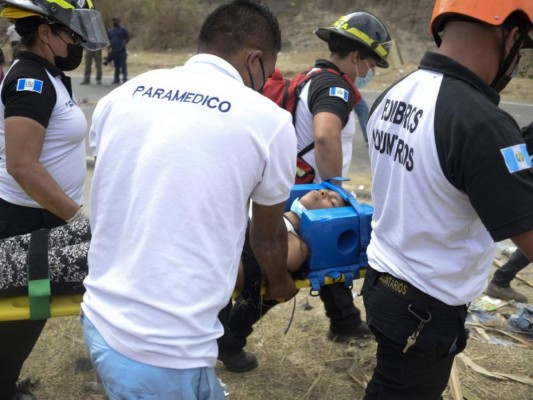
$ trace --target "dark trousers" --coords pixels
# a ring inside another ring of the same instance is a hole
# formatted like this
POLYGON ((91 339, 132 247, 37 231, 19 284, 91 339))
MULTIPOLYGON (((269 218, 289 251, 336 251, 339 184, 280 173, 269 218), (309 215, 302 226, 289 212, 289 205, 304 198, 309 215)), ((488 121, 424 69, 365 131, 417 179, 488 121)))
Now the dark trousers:
POLYGON ((377 354, 377 363, 373 376, 366 389, 364 400, 440 400, 447 384, 455 356, 466 347, 466 332, 464 324, 467 312, 467 306, 449 306, 430 296, 423 293, 404 281, 399 280, 387 274, 381 274, 369 267, 367 271, 363 288, 363 295, 368 325, 372 330, 378 343, 377 354), (420 318, 432 317, 423 327, 413 345, 404 353, 408 337, 414 333, 421 322, 420 318))
POLYGON ((330 321, 330 330, 336 334, 349 334, 362 323, 360 311, 353 303, 353 297, 351 289, 347 287, 342 283, 336 283, 329 285, 325 285, 320 288, 319 294, 326 311, 326 315, 330 321))
MULTIPOLYGON (((23 364, 31 352, 47 320, 23 320, 19 321, 0 322, 0 400, 9 400, 16 392, 16 386, 23 364)), ((43 228, 53 228, 65 224, 63 220, 45 210, 33 208, 23 207, 8 203, 0 198, 0 239, 31 232, 43 228)))
POLYGON ((113 61, 114 67, 114 82, 119 84, 120 80, 120 73, 122 73, 123 78, 123 82, 126 82, 128 78, 127 65, 127 52, 126 51, 122 52, 112 52, 111 55, 113 61))
POLYGON ((511 256, 507 262, 500 268, 494 273, 492 281, 493 284, 500 287, 504 287, 509 288, 512 280, 516 277, 517 273, 529 265, 530 261, 518 248, 511 256))
POLYGON ((244 348, 247 342, 247 338, 253 331, 253 325, 274 306, 279 303, 275 300, 263 300, 261 295, 262 275, 260 267, 250 247, 249 236, 247 230, 241 258, 244 268, 244 286, 239 296, 234 303, 231 299, 228 304, 219 314, 219 319, 224 327, 224 335, 218 339, 219 352, 226 354, 235 354, 244 348))

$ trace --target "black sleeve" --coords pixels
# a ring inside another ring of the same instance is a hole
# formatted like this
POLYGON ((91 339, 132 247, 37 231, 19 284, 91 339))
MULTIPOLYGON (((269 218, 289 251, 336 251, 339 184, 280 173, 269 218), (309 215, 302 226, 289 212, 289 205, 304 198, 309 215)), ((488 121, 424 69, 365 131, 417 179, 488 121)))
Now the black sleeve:
POLYGON ((438 154, 443 173, 451 184, 468 195, 470 202, 494 240, 499 241, 533 229, 533 173, 531 167, 516 171, 506 162, 503 154, 508 148, 525 144, 516 122, 508 113, 486 100, 483 95, 470 89, 464 89, 466 83, 456 80, 450 84, 443 84, 437 103, 435 122, 435 136, 438 154))
POLYGON ((526 143, 527 149, 530 156, 533 156, 533 122, 530 123, 530 124, 521 128, 521 132, 524 139, 526 143))
POLYGON ((315 115, 320 112, 329 112, 338 116, 342 122, 343 127, 346 124, 349 118, 355 96, 349 84, 341 77, 332 73, 322 72, 311 79, 308 98, 308 105, 312 114, 315 115))
POLYGON ((53 110, 57 100, 56 91, 45 69, 40 65, 31 61, 21 60, 9 71, 2 86, 1 97, 5 107, 4 118, 16 116, 26 117, 34 120, 43 126, 47 127, 53 110))

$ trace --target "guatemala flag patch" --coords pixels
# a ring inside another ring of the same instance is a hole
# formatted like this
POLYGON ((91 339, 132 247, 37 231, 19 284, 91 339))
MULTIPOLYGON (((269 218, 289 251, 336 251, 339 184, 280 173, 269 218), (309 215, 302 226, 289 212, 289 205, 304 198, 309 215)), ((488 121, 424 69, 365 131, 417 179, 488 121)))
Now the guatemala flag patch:
POLYGON ((329 95, 332 96, 341 98, 346 102, 348 102, 349 98, 349 94, 347 90, 341 87, 331 87, 329 90, 329 95))
POLYGON ((531 167, 532 165, 530 157, 527 151, 526 144, 519 144, 517 145, 501 149, 500 150, 504 158, 505 163, 510 173, 512 173, 526 169, 531 167))
POLYGON ((17 91, 29 91, 38 93, 42 93, 43 83, 43 81, 29 78, 22 78, 17 80, 17 91))

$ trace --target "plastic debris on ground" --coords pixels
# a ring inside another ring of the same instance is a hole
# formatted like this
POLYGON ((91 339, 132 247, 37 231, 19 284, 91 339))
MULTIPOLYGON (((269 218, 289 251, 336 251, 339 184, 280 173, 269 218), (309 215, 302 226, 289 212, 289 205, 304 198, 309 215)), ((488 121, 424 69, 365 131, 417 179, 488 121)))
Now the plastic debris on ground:
MULTIPOLYGON (((482 295, 470 304, 466 321, 471 324, 483 327, 501 329, 514 333, 525 334, 529 339, 533 339, 533 306, 529 304, 516 303, 512 300, 511 302, 491 297, 486 295, 482 295), (514 310, 512 314, 508 312, 502 314, 500 309, 505 306, 510 307, 514 310)), ((487 335, 485 337, 488 343, 506 347, 514 346, 515 342, 487 335)))
POLYGON ((510 347, 514 345, 514 342, 509 341, 500 339, 494 337, 490 337, 488 341, 488 343, 498 345, 505 347, 510 347))
POLYGON ((479 323, 483 324, 494 320, 498 318, 498 316, 494 314, 491 314, 487 312, 477 311, 470 309, 469 308, 469 312, 465 321, 475 323, 479 323))
POLYGON ((524 304, 520 303, 516 312, 510 315, 508 321, 508 325, 509 329, 513 332, 519 333, 526 334, 528 338, 533 339, 533 306, 528 304, 524 304))
POLYGON ((230 394, 228 386, 219 378, 218 379, 218 380, 223 390, 225 398, 226 396, 227 398, 230 394))
POLYGON ((475 312, 480 312, 480 313, 496 311, 498 309, 508 304, 509 303, 500 299, 493 298, 489 296, 483 295, 470 304, 469 310, 475 312))

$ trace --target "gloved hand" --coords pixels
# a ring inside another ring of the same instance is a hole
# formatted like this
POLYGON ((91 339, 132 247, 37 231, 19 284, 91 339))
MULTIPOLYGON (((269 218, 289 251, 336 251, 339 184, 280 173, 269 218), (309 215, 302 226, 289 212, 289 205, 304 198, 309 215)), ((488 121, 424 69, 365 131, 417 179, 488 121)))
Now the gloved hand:
POLYGON ((66 220, 67 224, 71 224, 88 220, 88 217, 85 212, 83 206, 81 206, 78 210, 74 216, 66 220))

